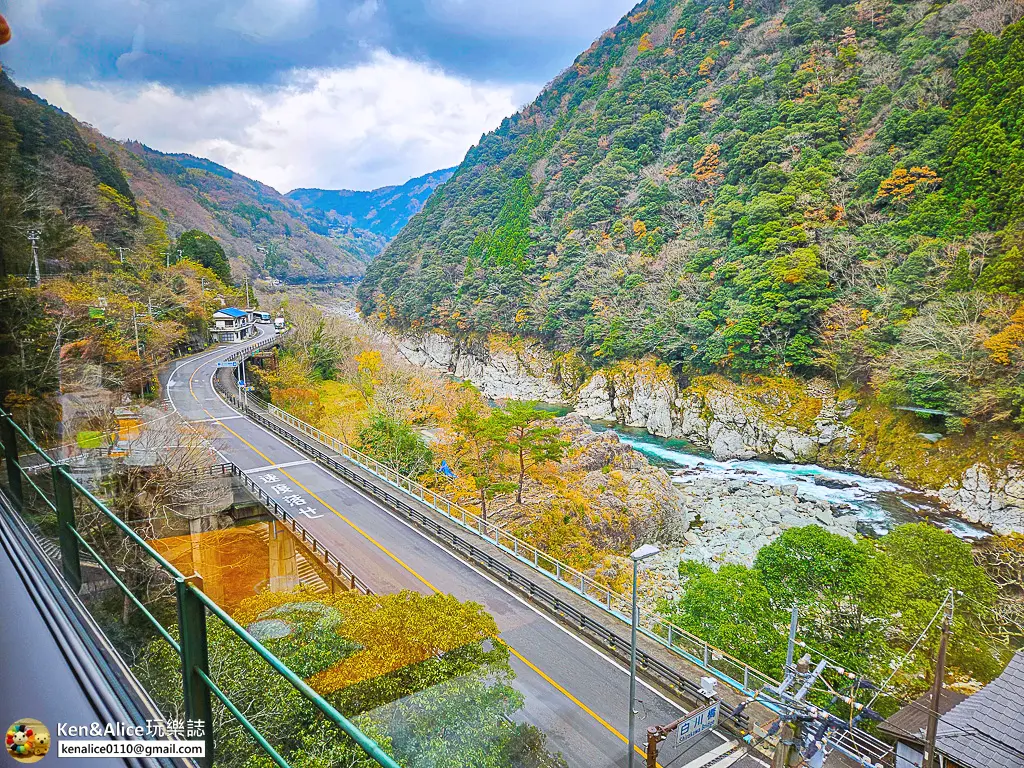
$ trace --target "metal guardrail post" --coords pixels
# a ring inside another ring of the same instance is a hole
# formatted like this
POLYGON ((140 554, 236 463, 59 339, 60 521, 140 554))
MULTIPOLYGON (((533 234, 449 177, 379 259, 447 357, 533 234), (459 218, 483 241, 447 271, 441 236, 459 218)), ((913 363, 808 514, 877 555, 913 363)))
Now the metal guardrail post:
POLYGON ((77 594, 81 590, 82 578, 79 543, 73 532, 76 522, 72 484, 64 468, 55 465, 51 469, 55 500, 62 571, 65 578, 77 594))
POLYGON ((178 579, 176 585, 183 680, 184 706, 186 719, 203 721, 206 746, 206 756, 200 763, 207 768, 213 766, 214 748, 213 722, 210 690, 197 672, 198 670, 209 676, 207 636, 205 607, 184 579, 178 579))
POLYGON ((22 479, 18 459, 18 445, 17 434, 13 422, 8 418, 0 418, 0 438, 2 442, 6 464, 9 489, 15 508, 20 512, 23 507, 23 492, 22 479))

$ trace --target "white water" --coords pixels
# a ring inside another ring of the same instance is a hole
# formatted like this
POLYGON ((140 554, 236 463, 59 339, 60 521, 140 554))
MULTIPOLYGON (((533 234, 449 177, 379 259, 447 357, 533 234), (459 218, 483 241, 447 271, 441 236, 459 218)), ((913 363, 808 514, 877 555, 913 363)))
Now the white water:
POLYGON ((825 468, 811 464, 791 464, 752 460, 719 461, 688 449, 681 441, 668 442, 657 437, 603 424, 593 424, 598 429, 613 429, 623 441, 663 466, 722 478, 775 486, 796 485, 800 497, 826 500, 835 505, 848 505, 859 516, 862 532, 881 535, 897 525, 927 518, 963 539, 979 539, 988 536, 988 532, 953 515, 934 497, 890 481, 825 468))

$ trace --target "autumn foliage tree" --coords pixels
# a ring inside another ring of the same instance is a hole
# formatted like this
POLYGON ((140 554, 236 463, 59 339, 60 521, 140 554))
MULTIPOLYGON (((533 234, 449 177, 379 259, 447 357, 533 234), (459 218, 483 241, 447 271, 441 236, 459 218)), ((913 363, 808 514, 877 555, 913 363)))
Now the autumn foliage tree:
POLYGON ((889 177, 882 182, 878 190, 877 199, 887 198, 899 202, 904 202, 918 190, 942 182, 934 171, 926 167, 911 167, 910 169, 902 168, 896 168, 889 177))

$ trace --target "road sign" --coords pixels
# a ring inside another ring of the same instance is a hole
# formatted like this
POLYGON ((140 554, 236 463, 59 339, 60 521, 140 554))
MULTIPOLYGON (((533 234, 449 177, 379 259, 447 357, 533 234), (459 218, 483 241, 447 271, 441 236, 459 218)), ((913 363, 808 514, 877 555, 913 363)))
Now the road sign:
POLYGON ((682 744, 716 727, 718 723, 721 702, 716 700, 704 707, 692 713, 677 726, 677 745, 682 744))
POLYGON ((238 365, 238 361, 218 361, 216 368, 236 368, 238 365))

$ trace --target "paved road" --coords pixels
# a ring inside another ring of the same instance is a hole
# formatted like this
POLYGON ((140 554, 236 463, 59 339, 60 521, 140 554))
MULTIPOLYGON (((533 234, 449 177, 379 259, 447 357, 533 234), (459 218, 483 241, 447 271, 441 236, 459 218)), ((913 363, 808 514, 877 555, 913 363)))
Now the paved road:
MULTIPOLYGON (((544 614, 477 569, 448 552, 390 511, 310 460, 276 436, 240 415, 215 393, 212 382, 217 361, 232 350, 226 347, 178 362, 167 378, 167 393, 173 407, 187 420, 206 423, 217 451, 241 468, 283 506, 303 517, 302 524, 378 593, 409 589, 428 594, 435 590, 481 603, 496 620, 502 640, 510 647, 517 688, 525 695, 522 718, 547 732, 549 748, 560 751, 573 768, 608 768, 627 765, 628 670, 567 631, 544 614)), ((683 712, 680 707, 643 683, 638 690, 638 739, 649 725, 670 722, 683 712)), ((728 737, 714 731, 683 752, 666 741, 659 764, 669 768, 700 764, 700 756, 721 747, 728 737)), ((764 764, 748 757, 734 767, 751 768, 764 764)), ((643 758, 637 753, 636 766, 643 766, 643 758)))

